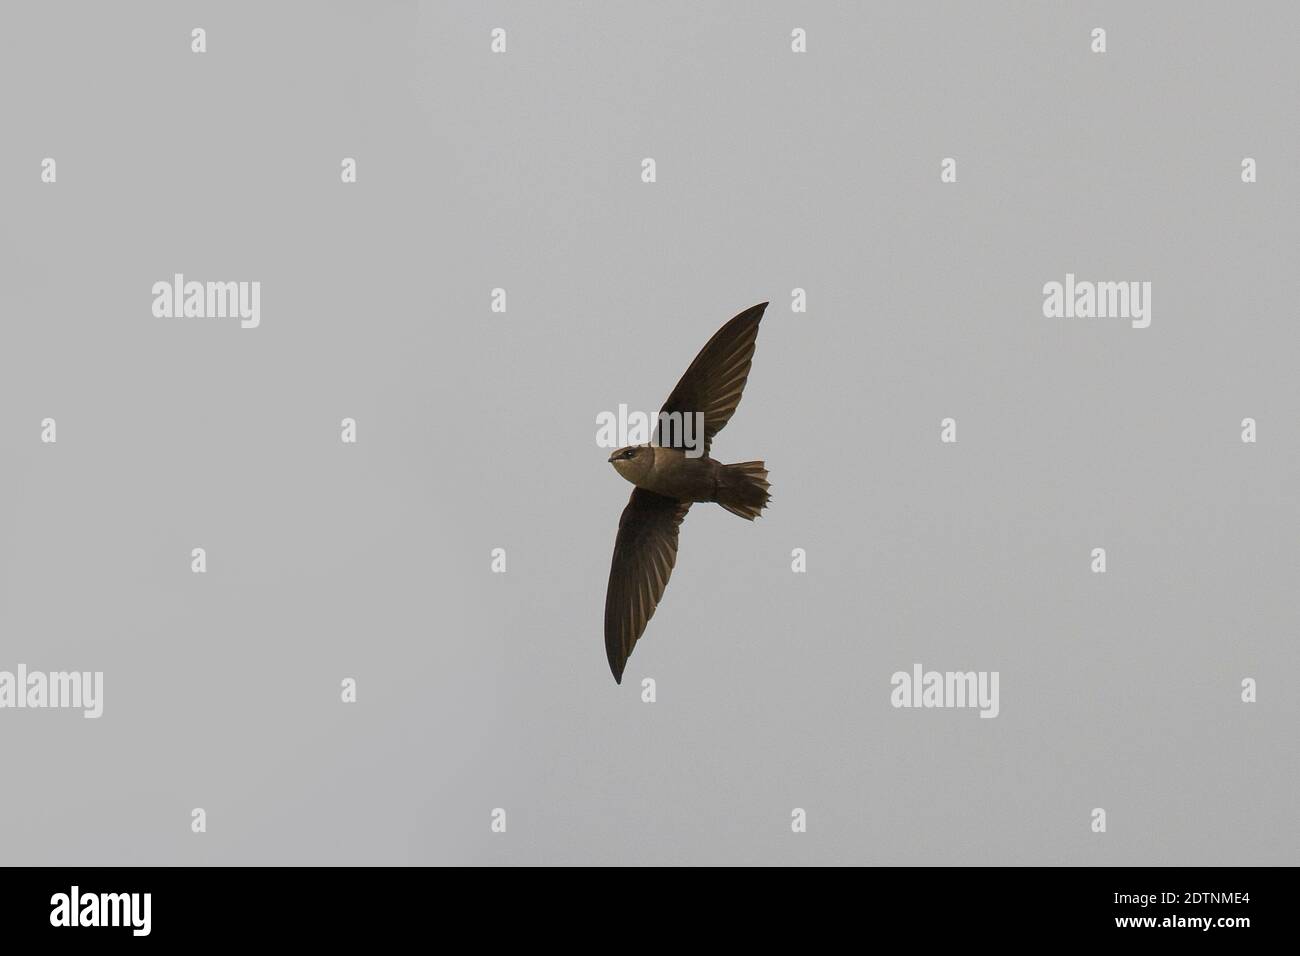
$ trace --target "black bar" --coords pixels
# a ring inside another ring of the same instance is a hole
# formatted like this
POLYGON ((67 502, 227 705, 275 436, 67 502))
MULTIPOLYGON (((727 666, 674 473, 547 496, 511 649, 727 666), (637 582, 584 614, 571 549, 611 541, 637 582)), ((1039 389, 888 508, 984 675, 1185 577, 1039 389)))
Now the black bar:
POLYGON ((469 871, 454 873, 435 868, 48 868, 3 870, 0 915, 6 941, 83 944, 160 942, 164 944, 270 941, 394 942, 445 923, 439 937, 470 924, 497 932, 535 926, 564 939, 566 927, 587 931, 602 920, 648 942, 672 925, 700 919, 759 940, 774 926, 832 928, 882 941, 897 933, 924 940, 1059 941, 1099 939, 1180 945, 1201 938, 1220 946, 1289 932, 1280 905, 1294 882, 1294 870, 1251 868, 887 868, 811 873, 736 871, 721 881, 714 874, 683 869, 668 873, 624 869, 615 874, 591 874, 575 869, 559 874, 469 871), (78 921, 117 918, 118 926, 67 926, 75 887, 79 904, 78 921), (148 894, 147 935, 144 930, 144 894, 148 894))

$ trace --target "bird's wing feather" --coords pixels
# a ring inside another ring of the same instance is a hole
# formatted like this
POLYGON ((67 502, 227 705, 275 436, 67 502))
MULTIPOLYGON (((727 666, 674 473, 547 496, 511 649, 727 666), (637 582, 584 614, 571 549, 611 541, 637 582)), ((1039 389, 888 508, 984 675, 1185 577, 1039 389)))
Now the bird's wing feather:
POLYGON ((616 681, 620 682, 627 660, 654 613, 674 567, 677 552, 679 527, 691 503, 669 498, 638 488, 633 491, 621 517, 612 560, 605 607, 605 640, 609 664, 616 681))
MULTIPOLYGON (((704 414, 704 454, 709 454, 712 439, 727 423, 739 404, 751 365, 759 324, 768 303, 762 303, 746 310, 729 321, 706 343, 670 395, 662 409, 663 413, 704 414)), ((655 443, 667 447, 684 448, 684 441, 679 428, 671 435, 665 435, 662 421, 656 430, 655 443)))

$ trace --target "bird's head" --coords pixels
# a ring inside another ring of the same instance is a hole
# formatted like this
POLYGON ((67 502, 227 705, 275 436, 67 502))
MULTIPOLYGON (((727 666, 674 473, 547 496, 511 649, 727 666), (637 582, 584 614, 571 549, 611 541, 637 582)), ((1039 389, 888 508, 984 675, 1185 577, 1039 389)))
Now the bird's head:
POLYGON ((653 449, 647 445, 625 447, 617 450, 610 456, 609 461, 620 475, 630 482, 635 483, 649 471, 653 462, 653 449))

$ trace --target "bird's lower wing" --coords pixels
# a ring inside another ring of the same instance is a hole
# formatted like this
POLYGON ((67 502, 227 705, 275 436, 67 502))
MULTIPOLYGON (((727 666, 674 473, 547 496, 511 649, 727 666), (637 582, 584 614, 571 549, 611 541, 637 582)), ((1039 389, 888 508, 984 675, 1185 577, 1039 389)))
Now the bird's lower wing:
POLYGON ((674 567, 677 553, 679 527, 690 505, 689 501, 680 501, 637 488, 633 492, 620 520, 612 561, 605 606, 605 638, 608 661, 616 681, 620 683, 627 660, 654 613, 674 567))

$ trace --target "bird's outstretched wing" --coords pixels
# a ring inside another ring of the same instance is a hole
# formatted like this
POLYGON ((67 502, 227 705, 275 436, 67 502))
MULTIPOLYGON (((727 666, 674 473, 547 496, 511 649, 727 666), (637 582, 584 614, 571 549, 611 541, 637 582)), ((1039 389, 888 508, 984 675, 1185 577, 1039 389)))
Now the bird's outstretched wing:
POLYGON ((612 560, 605 607, 605 640, 609 664, 616 681, 620 683, 627 660, 654 613, 674 567, 677 552, 679 527, 691 503, 670 498, 638 488, 633 491, 621 517, 612 560))
MULTIPOLYGON (((751 365, 759 324, 768 303, 764 302, 745 310, 726 323, 703 347, 670 395, 662 409, 662 413, 704 414, 704 454, 709 455, 712 439, 727 423, 739 404, 751 365)), ((680 427, 672 430, 675 434, 665 435, 662 420, 655 433, 655 443, 665 447, 683 448, 684 442, 680 427)))

